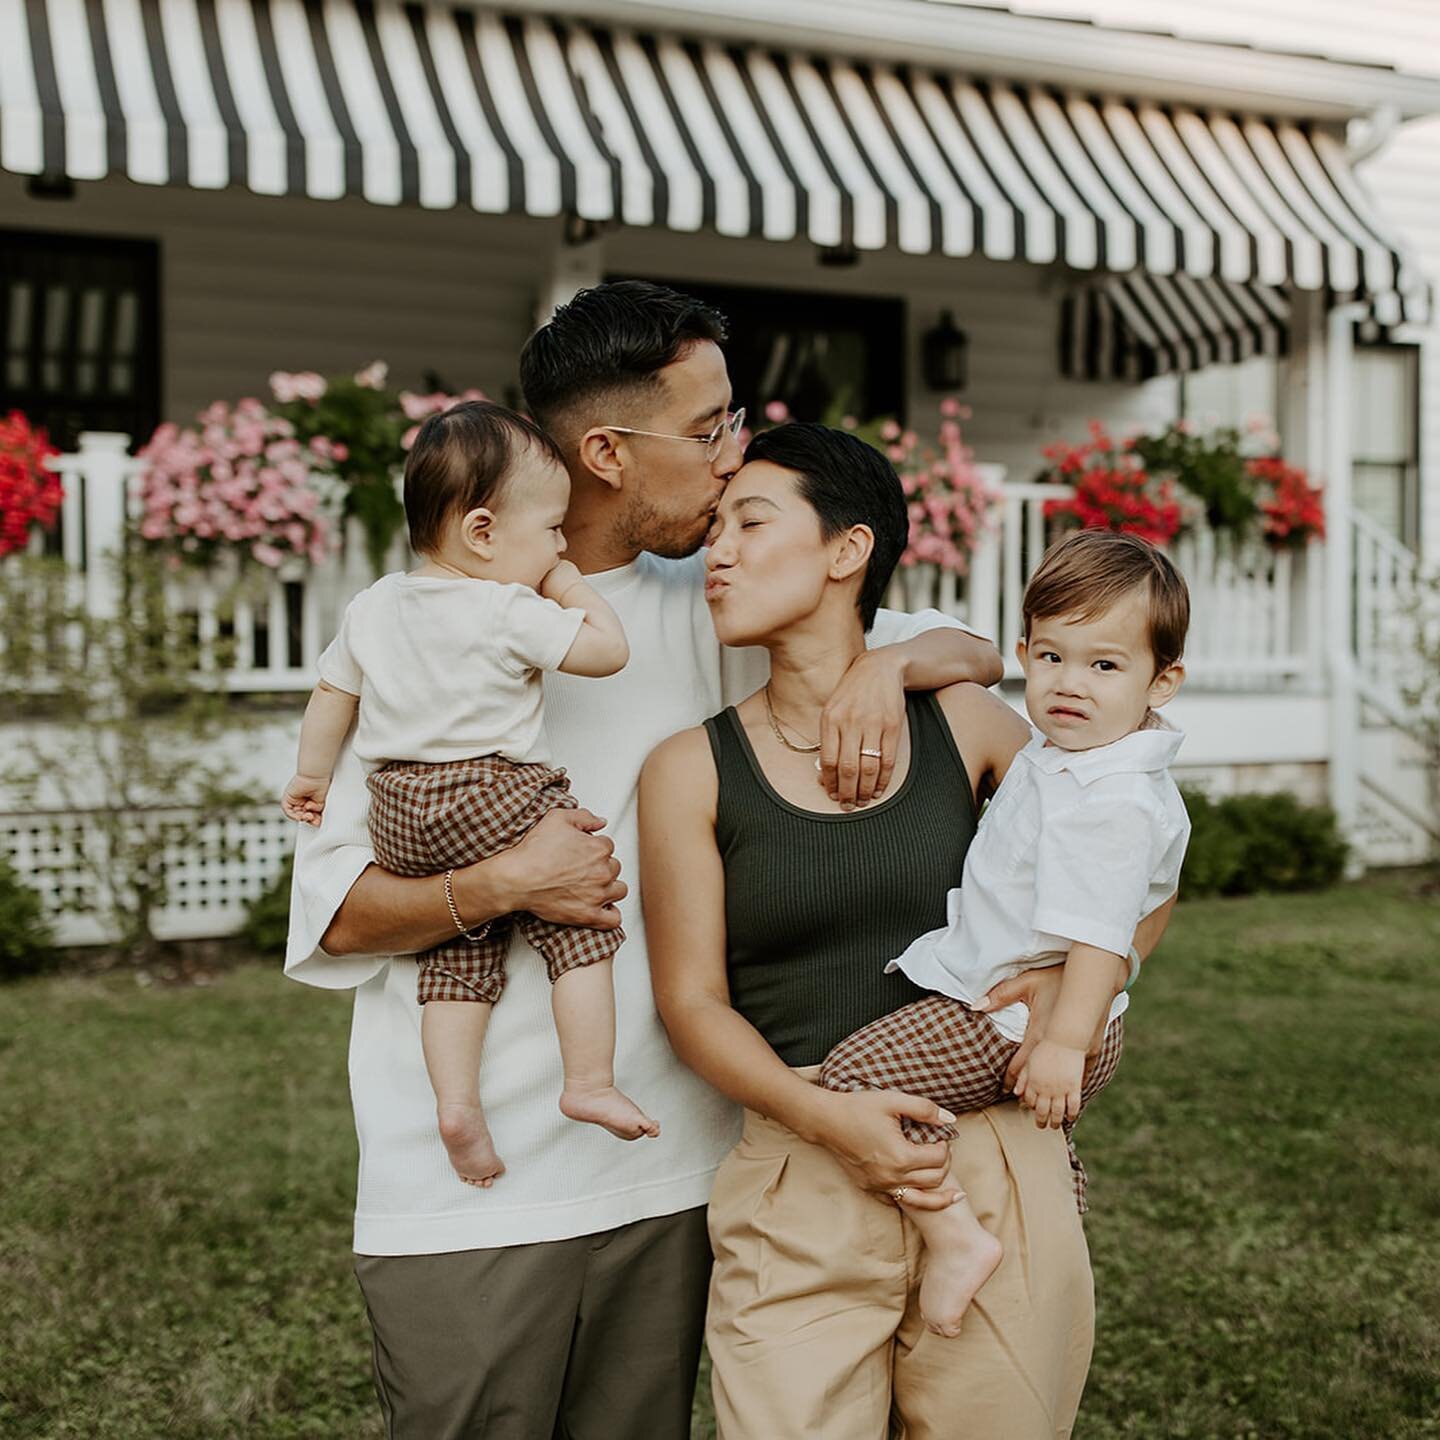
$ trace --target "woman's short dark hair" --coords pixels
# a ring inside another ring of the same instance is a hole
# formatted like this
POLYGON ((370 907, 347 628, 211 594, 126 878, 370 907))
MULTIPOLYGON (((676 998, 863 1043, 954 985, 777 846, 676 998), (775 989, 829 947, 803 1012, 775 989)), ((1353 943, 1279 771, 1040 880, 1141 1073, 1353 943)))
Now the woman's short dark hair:
POLYGON ((405 462, 403 494, 411 546, 418 553, 432 553, 440 547, 446 522, 479 506, 496 506, 517 460, 528 449, 564 467, 563 457, 552 439, 530 419, 504 407, 487 401, 465 401, 424 421, 405 462))
POLYGON ((574 408, 605 393, 656 385, 659 372, 679 358, 687 346, 698 341, 725 342, 728 327, 722 315, 708 304, 664 286, 641 280, 610 282, 580 291, 529 338, 520 357, 520 380, 527 408, 544 425, 559 430, 564 417, 574 408))
POLYGON ((817 424, 789 423, 754 435, 744 455, 745 462, 766 461, 796 473, 798 493, 813 507, 819 519, 825 541, 860 523, 872 530, 874 542, 857 602, 864 628, 869 631, 896 566, 908 543, 909 519, 903 489, 893 466, 881 453, 851 433, 817 424))

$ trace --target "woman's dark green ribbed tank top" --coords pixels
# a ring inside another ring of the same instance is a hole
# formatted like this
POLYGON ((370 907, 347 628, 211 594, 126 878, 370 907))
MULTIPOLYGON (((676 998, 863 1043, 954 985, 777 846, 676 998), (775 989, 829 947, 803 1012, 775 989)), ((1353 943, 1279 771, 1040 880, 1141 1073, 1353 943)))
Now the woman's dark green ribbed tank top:
POLYGON ((731 1002, 789 1066, 816 1064, 847 1034, 925 994, 900 973, 884 974, 884 966, 922 933, 946 925, 946 892, 959 884, 976 820, 970 780, 937 699, 926 693, 907 695, 912 760, 901 786, 876 805, 847 813, 812 813, 785 801, 768 783, 733 706, 705 722, 718 773, 716 834, 725 869, 727 960, 731 1002))

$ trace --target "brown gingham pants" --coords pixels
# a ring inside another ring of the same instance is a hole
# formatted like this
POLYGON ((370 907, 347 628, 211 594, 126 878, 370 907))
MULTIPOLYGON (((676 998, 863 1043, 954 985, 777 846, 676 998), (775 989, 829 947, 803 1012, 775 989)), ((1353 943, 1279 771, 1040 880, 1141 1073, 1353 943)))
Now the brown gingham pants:
MULTIPOLYGON (((549 810, 578 808, 563 770, 539 764, 517 764, 496 755, 446 763, 392 762, 369 775, 371 798, 369 828, 378 863, 403 876, 424 876, 471 864, 513 847, 549 810)), ((612 958, 625 938, 622 931, 558 925, 523 912, 501 917, 420 954, 417 1000, 498 1001, 505 981, 505 963, 514 924, 544 959, 552 984, 562 973, 612 958)))
MULTIPOLYGON (((1004 1100, 1004 1076, 1019 1045, 1005 1038, 988 1017, 947 996, 932 995, 886 1015, 848 1036, 830 1051, 820 1069, 819 1082, 830 1090, 892 1089, 919 1096, 956 1113, 983 1110, 1004 1100)), ((1081 1111, 1109 1082, 1118 1065, 1123 1047, 1123 1015, 1108 1025, 1098 1056, 1088 1066, 1081 1093, 1081 1111)), ((1086 1175, 1073 1143, 1073 1122, 1068 1120, 1062 1125, 1069 1150, 1077 1207, 1081 1214, 1087 1213, 1086 1175)), ((952 1128, 904 1120, 902 1124, 910 1140, 923 1143, 954 1138, 952 1128)))

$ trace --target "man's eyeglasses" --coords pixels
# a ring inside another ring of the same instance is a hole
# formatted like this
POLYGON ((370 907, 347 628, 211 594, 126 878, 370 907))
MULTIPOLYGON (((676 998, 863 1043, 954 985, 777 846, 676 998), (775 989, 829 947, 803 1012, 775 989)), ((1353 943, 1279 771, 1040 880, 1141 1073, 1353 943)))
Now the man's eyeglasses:
POLYGON ((719 455, 727 434, 738 442, 747 411, 742 407, 717 423, 710 433, 705 437, 670 434, 623 426, 609 426, 603 427, 622 433, 658 438, 667 438, 706 445, 705 460, 711 464, 719 455))

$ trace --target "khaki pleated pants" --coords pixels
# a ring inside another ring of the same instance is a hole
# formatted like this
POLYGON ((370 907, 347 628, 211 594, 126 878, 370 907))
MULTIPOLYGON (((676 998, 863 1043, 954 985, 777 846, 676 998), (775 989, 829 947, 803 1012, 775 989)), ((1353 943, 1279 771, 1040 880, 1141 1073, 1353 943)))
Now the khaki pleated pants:
POLYGON ((917 1230, 888 1198, 859 1190, 830 1152, 802 1140, 776 1122, 747 1111, 743 1138, 718 1172, 707 1222, 715 1257, 706 1334, 720 1440, 1042 1440, 1071 1435, 1092 1352, 1094 1308, 1088 1253, 1076 1205, 1066 1145, 1060 1131, 1040 1130, 1014 1102, 959 1117, 952 1163, 984 1226, 1003 1241, 1004 1258, 967 1313, 960 1337, 944 1339, 926 1331, 917 1308, 921 1247, 917 1230))

